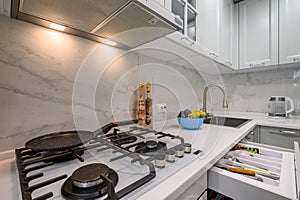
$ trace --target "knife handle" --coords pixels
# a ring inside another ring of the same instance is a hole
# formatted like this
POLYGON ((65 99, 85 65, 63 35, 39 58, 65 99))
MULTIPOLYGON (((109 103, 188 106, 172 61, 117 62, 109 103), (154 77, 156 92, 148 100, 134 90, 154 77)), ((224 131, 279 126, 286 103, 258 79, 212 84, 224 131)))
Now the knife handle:
POLYGON ((238 173, 243 174, 254 176, 255 176, 255 172, 251 170, 248 170, 240 168, 230 167, 225 168, 229 171, 238 173))

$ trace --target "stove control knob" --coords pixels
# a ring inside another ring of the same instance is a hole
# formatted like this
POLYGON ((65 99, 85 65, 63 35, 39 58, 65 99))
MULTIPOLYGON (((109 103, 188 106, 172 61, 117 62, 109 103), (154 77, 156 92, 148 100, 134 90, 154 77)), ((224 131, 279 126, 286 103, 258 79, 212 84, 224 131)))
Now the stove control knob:
POLYGON ((186 143, 182 144, 182 145, 184 149, 184 153, 191 153, 191 146, 193 146, 189 143, 186 143))
POLYGON ((183 146, 179 145, 181 146, 176 146, 175 149, 175 153, 176 157, 181 158, 184 156, 184 150, 183 146))
POLYGON ((169 149, 165 151, 166 155, 166 161, 169 162, 175 162, 175 151, 171 149, 169 149))
POLYGON ((155 166, 158 168, 164 168, 165 166, 165 154, 158 154, 156 155, 155 156, 155 166))

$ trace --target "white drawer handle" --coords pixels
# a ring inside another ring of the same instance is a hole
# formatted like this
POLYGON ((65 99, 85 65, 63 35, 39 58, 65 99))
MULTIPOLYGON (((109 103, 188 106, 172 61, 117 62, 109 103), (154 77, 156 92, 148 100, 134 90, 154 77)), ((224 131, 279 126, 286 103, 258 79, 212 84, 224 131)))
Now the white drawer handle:
POLYGON ((232 66, 232 63, 228 61, 225 63, 230 66, 232 66))
POLYGON ((183 37, 182 36, 181 41, 185 41, 185 43, 187 43, 189 45, 194 45, 195 43, 196 42, 192 40, 187 37, 183 37))
POLYGON ((253 63, 249 64, 249 67, 255 67, 264 66, 265 64, 265 62, 260 62, 262 63, 253 63))
POLYGON ((299 62, 300 61, 300 57, 294 57, 293 60, 293 62, 299 62))

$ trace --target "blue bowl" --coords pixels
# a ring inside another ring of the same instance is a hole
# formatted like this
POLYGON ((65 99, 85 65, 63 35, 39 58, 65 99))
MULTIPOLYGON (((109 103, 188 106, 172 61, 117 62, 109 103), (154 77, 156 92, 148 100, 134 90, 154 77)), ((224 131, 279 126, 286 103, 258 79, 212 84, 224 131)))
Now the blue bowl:
POLYGON ((204 118, 183 118, 177 117, 178 122, 181 127, 185 129, 194 130, 199 129, 202 125, 204 121, 204 118))

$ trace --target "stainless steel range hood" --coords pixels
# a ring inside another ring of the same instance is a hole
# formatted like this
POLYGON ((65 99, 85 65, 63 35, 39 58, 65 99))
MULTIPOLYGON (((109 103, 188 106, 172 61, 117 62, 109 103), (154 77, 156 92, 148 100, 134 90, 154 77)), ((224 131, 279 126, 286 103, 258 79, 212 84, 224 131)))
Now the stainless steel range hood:
POLYGON ((183 24, 182 20, 153 0, 12 0, 12 17, 43 26, 49 28, 53 23, 61 25, 65 27, 63 32, 69 33, 75 35, 99 42, 106 43, 112 41, 116 42, 118 47, 129 49, 158 38, 180 29, 182 29, 183 24))

